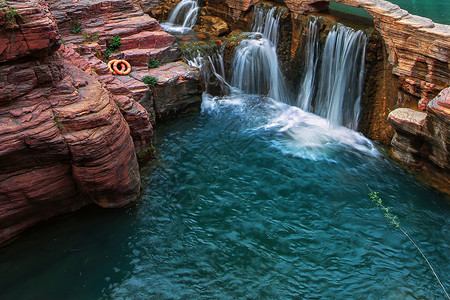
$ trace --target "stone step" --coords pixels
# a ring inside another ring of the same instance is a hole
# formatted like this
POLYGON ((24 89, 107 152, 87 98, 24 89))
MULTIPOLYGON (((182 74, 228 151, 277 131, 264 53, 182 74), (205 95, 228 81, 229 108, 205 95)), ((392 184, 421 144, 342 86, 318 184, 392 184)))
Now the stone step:
POLYGON ((178 46, 174 45, 161 48, 137 49, 133 49, 129 50, 121 51, 110 56, 110 59, 123 59, 128 61, 133 67, 138 66, 147 66, 150 59, 158 59, 160 63, 170 62, 175 60, 180 57, 180 50, 178 46))
POLYGON ((162 48, 166 47, 171 46, 175 43, 175 38, 171 35, 163 31, 145 31, 130 36, 122 37, 120 51, 128 50, 133 49, 156 48, 162 48))

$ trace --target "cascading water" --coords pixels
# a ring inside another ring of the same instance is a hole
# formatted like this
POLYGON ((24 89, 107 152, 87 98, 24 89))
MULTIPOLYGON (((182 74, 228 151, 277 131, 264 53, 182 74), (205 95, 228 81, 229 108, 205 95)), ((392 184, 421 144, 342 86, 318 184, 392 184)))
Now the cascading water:
POLYGON ((252 32, 256 32, 260 33, 272 43, 276 49, 278 40, 278 30, 279 22, 281 15, 282 11, 278 8, 274 7, 267 11, 265 10, 263 5, 256 6, 255 11, 252 27, 251 28, 252 32))
POLYGON ((163 28, 167 31, 184 33, 185 32, 192 29, 196 23, 199 9, 198 0, 183 0, 177 4, 170 13, 168 19, 166 23, 161 24, 163 28))
POLYGON ((286 102, 286 91, 283 77, 279 68, 278 59, 276 51, 276 47, 278 34, 278 26, 281 15, 277 8, 271 8, 268 12, 264 11, 263 6, 257 6, 255 10, 255 16, 252 27, 254 33, 247 39, 243 40, 235 50, 232 63, 233 69, 231 85, 248 94, 264 94, 278 101, 286 102))
POLYGON ((228 85, 225 80, 225 69, 224 65, 223 54, 220 48, 213 47, 212 53, 203 52, 199 50, 197 50, 192 53, 185 53, 184 56, 188 62, 189 65, 196 67, 200 70, 203 79, 205 83, 205 92, 211 94, 212 91, 211 88, 212 85, 219 86, 221 94, 225 94, 227 89, 228 85))
POLYGON ((303 110, 309 112, 311 109, 311 103, 313 99, 315 92, 316 76, 316 72, 318 63, 319 53, 319 42, 318 25, 317 18, 313 17, 308 22, 308 29, 306 38, 305 49, 304 71, 300 88, 299 94, 297 100, 297 105, 303 110))
POLYGON ((235 54, 233 58, 233 71, 231 85, 248 94, 263 94, 279 101, 284 101, 284 91, 282 74, 279 69, 277 56, 275 48, 269 40, 257 34, 255 39, 247 39, 241 42, 239 46, 235 49, 235 54))
POLYGON ((365 34, 361 31, 356 31, 343 25, 339 24, 334 26, 328 35, 325 44, 322 56, 322 62, 320 72, 318 94, 313 112, 328 119, 333 126, 344 126, 356 130, 359 118, 364 74, 365 53, 367 38, 365 34))

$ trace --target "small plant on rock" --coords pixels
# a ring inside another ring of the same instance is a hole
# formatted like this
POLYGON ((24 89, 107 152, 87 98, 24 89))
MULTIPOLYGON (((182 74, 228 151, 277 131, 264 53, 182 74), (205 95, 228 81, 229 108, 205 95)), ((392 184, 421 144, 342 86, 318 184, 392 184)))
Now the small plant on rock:
POLYGON ((87 33, 83 33, 83 42, 93 42, 98 40, 99 38, 98 33, 97 31, 93 33, 85 32, 87 33))
POLYGON ((151 59, 148 64, 148 68, 152 69, 153 68, 158 68, 160 65, 160 61, 157 59, 151 59))
POLYGON ((77 34, 81 33, 82 29, 82 25, 79 23, 79 19, 74 19, 70 21, 72 26, 70 31, 72 32, 70 33, 77 34))
POLYGON ((144 84, 148 85, 149 87, 153 87, 156 83, 157 85, 158 79, 154 76, 149 76, 147 75, 142 78, 144 84))
POLYGON ((110 40, 106 49, 104 55, 107 61, 109 59, 110 55, 118 51, 119 51, 121 44, 121 37, 117 35, 110 40))
POLYGON ((14 7, 10 7, 4 0, 0 0, 0 10, 4 10, 5 12, 5 16, 6 20, 5 24, 8 25, 18 26, 16 19, 19 18, 24 22, 28 22, 30 21, 26 18, 25 18, 19 13, 17 11, 14 7))
POLYGON ((11 104, 13 103, 13 100, 11 91, 7 91, 7 95, 8 103, 11 104))
POLYGON ((109 43, 109 47, 111 50, 118 51, 121 45, 121 37, 117 35, 111 39, 109 43))

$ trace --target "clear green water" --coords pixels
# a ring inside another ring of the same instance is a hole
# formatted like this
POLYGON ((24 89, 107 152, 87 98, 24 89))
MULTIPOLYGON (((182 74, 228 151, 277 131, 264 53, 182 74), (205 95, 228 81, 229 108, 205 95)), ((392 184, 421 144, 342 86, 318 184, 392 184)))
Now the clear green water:
POLYGON ((429 269, 411 243, 395 228, 389 226, 381 211, 368 199, 367 183, 376 191, 399 218, 402 225, 418 243, 439 274, 446 288, 450 291, 450 207, 440 195, 422 186, 373 147, 371 143, 357 133, 344 128, 330 129, 324 120, 289 106, 254 97, 238 95, 217 102, 205 101, 205 111, 200 115, 178 120, 159 129, 155 138, 159 156, 142 167, 143 187, 141 202, 127 210, 105 210, 89 209, 30 231, 12 245, 0 250, 0 299, 127 299, 246 298, 403 299, 444 299, 443 294, 429 269))
MULTIPOLYGON (((450 25, 450 0, 387 0, 390 2, 397 5, 401 8, 408 11, 409 13, 429 18, 438 23, 450 25)), ((330 1, 330 9, 341 11, 348 13, 371 18, 369 14, 362 9, 349 6, 330 1)))
POLYGON ((403 9, 407 10, 409 13, 429 18, 438 23, 445 24, 450 24, 450 0, 389 0, 389 2, 399 5, 403 9))

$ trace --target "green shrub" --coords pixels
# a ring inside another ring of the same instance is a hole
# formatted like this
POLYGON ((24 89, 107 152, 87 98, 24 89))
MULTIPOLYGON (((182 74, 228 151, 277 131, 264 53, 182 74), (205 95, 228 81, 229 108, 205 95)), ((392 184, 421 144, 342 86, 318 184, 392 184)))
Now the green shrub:
POLYGON ((157 85, 158 79, 154 76, 149 76, 147 75, 142 78, 142 79, 144 83, 145 84, 149 86, 149 87, 153 87, 156 83, 157 85))
POLYGON ((160 64, 159 60, 157 59, 151 59, 148 64, 148 68, 158 68, 160 64))
POLYGON ((110 40, 104 54, 106 60, 109 60, 110 55, 118 51, 119 51, 121 44, 121 37, 117 35, 110 40))
POLYGON ((82 29, 82 25, 79 23, 79 19, 74 19, 70 21, 72 26, 70 32, 74 34, 77 34, 81 33, 82 29))
POLYGON ((110 55, 114 53, 114 51, 108 48, 105 50, 105 51, 104 55, 107 61, 108 60, 109 60, 110 55))
POLYGON ((97 31, 93 33, 85 32, 87 33, 83 33, 83 41, 86 42, 90 42, 97 41, 99 38, 98 33, 97 31))
POLYGON ((121 45, 121 37, 117 35, 111 39, 109 43, 109 47, 107 47, 113 51, 113 52, 117 52, 119 49, 121 45))

